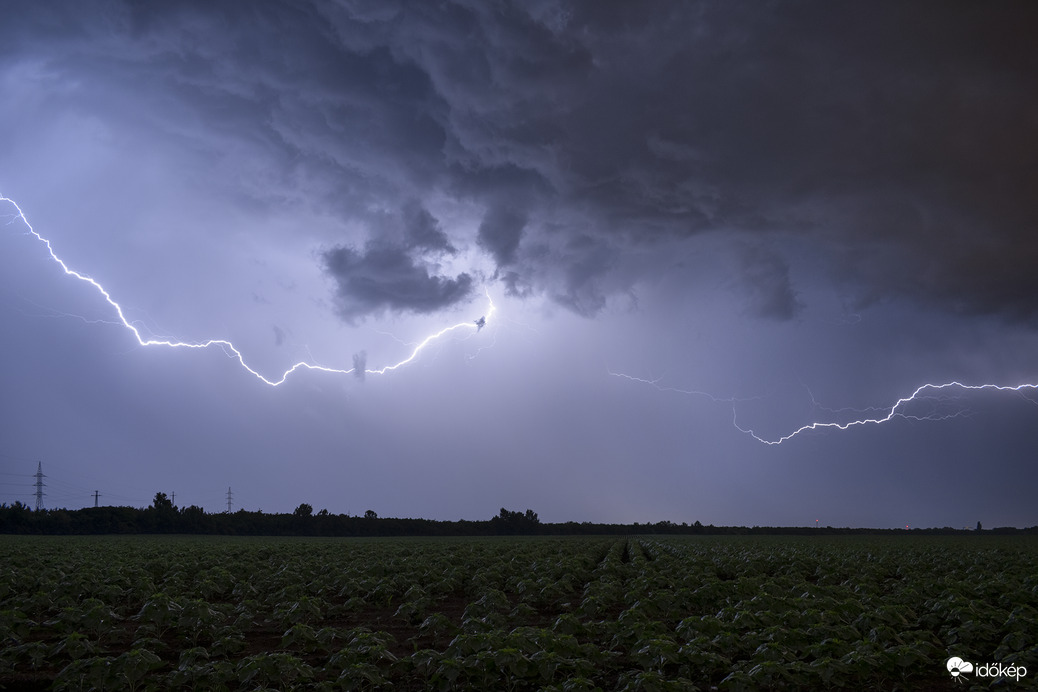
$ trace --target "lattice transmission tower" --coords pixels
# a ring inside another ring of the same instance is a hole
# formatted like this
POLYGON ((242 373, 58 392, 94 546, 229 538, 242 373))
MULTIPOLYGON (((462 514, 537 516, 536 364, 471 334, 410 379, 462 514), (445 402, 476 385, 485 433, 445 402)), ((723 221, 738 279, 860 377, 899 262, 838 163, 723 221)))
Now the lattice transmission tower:
POLYGON ((43 498, 45 494, 43 491, 44 486, 43 479, 45 476, 42 471, 42 462, 38 462, 38 469, 35 475, 35 510, 40 511, 43 506, 43 498))

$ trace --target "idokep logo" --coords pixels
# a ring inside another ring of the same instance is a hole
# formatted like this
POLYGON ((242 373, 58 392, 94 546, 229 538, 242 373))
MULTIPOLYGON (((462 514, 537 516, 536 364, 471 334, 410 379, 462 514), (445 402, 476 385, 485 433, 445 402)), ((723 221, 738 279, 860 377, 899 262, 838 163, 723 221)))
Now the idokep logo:
POLYGON ((946 667, 953 678, 960 682, 965 674, 972 673, 981 678, 1014 678, 1017 682, 1028 674, 1025 666, 1005 665, 998 663, 988 663, 975 665, 958 657, 950 657, 946 663, 946 667))
POLYGON ((973 664, 957 657, 952 657, 947 660, 946 667, 952 677, 957 679, 964 674, 973 672, 974 668, 973 664))

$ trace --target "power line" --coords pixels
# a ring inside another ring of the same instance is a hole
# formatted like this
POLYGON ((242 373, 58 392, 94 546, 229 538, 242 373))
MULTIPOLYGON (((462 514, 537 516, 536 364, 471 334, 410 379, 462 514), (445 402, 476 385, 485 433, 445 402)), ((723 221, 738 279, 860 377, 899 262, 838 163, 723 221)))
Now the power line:
POLYGON ((99 474, 95 469, 84 468, 82 464, 72 466, 50 461, 47 466, 58 475, 50 476, 52 485, 64 483, 68 489, 73 489, 92 496, 94 489, 101 485, 107 487, 106 496, 114 498, 118 492, 118 499, 129 501, 133 504, 149 502, 154 492, 124 482, 128 479, 122 475, 118 480, 112 479, 108 473, 99 474))

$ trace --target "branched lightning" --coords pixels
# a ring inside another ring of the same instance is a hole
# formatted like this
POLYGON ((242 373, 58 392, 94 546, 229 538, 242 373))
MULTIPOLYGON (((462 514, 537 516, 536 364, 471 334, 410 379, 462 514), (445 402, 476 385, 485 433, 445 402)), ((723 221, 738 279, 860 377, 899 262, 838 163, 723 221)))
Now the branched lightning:
POLYGON ((911 402, 923 400, 929 394, 934 395, 950 389, 969 390, 991 390, 1020 393, 1026 390, 1038 390, 1038 384, 1001 385, 991 384, 968 385, 955 381, 941 384, 926 383, 916 388, 909 396, 901 398, 881 416, 857 419, 842 423, 838 422, 813 422, 802 426, 787 434, 777 438, 769 439, 757 435, 753 429, 739 426, 733 410, 733 425, 742 432, 765 444, 778 445, 804 432, 829 428, 844 430, 857 426, 882 424, 897 418, 912 420, 924 420, 929 421, 944 420, 968 415, 969 411, 958 411, 953 413, 920 415, 907 413, 904 409, 911 402))
MULTIPOLYGON (((20 220, 32 235, 45 246, 52 260, 59 265, 65 274, 92 286, 112 308, 118 318, 116 323, 130 331, 141 346, 163 346, 171 348, 198 349, 219 348, 248 372, 265 384, 275 388, 284 383, 290 375, 298 370, 311 370, 344 375, 354 373, 356 368, 343 369, 327 367, 303 361, 297 362, 286 370, 276 379, 270 379, 248 365, 239 349, 230 340, 214 339, 198 342, 177 341, 167 338, 145 338, 138 327, 127 319, 121 306, 100 283, 91 277, 70 268, 55 252, 50 241, 35 230, 15 200, 0 195, 0 202, 10 203, 16 211, 10 223, 20 220)), ((463 329, 471 329, 474 333, 480 330, 475 321, 466 321, 442 329, 428 336, 416 344, 408 357, 394 364, 375 369, 364 369, 365 374, 382 375, 400 368, 414 361, 429 344, 452 332, 463 329)), ((488 322, 496 309, 488 291, 484 291, 488 302, 488 309, 484 319, 488 322)))
MULTIPOLYGON (((834 413, 853 411, 860 414, 866 412, 877 412, 875 416, 858 418, 845 422, 819 421, 806 424, 780 437, 771 439, 758 435, 753 428, 744 427, 739 424, 735 403, 762 398, 756 397, 742 399, 733 397, 721 398, 703 391, 682 389, 659 385, 659 379, 649 380, 621 373, 609 372, 610 375, 649 385, 661 391, 672 392, 688 395, 702 396, 719 403, 728 403, 732 405, 732 424, 739 431, 766 445, 779 445, 804 432, 832 428, 844 431, 856 426, 877 425, 896 419, 923 421, 937 421, 968 416, 972 413, 967 408, 948 412, 931 411, 926 413, 913 413, 905 410, 911 403, 930 400, 935 405, 946 400, 944 393, 949 390, 973 391, 988 390, 1020 393, 1038 390, 1038 384, 1026 383, 1015 385, 981 384, 973 385, 965 384, 955 381, 939 384, 926 383, 918 387, 908 396, 898 399, 896 403, 888 408, 874 407, 863 409, 825 409, 819 406, 811 394, 812 401, 816 407, 834 413)), ((1038 405, 1033 399, 1023 396, 1025 400, 1038 405)))

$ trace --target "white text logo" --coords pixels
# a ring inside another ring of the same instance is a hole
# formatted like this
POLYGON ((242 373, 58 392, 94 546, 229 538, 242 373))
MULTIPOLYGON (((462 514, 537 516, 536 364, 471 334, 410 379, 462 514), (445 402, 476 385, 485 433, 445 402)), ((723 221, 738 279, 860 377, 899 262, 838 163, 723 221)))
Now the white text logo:
POLYGON ((1023 677, 1027 675, 1027 667, 1014 665, 1006 665, 999 663, 988 663, 975 665, 958 657, 950 657, 946 663, 946 667, 951 676, 959 682, 964 674, 973 673, 978 677, 985 678, 998 678, 1003 677, 1012 678, 1018 682, 1023 677))

